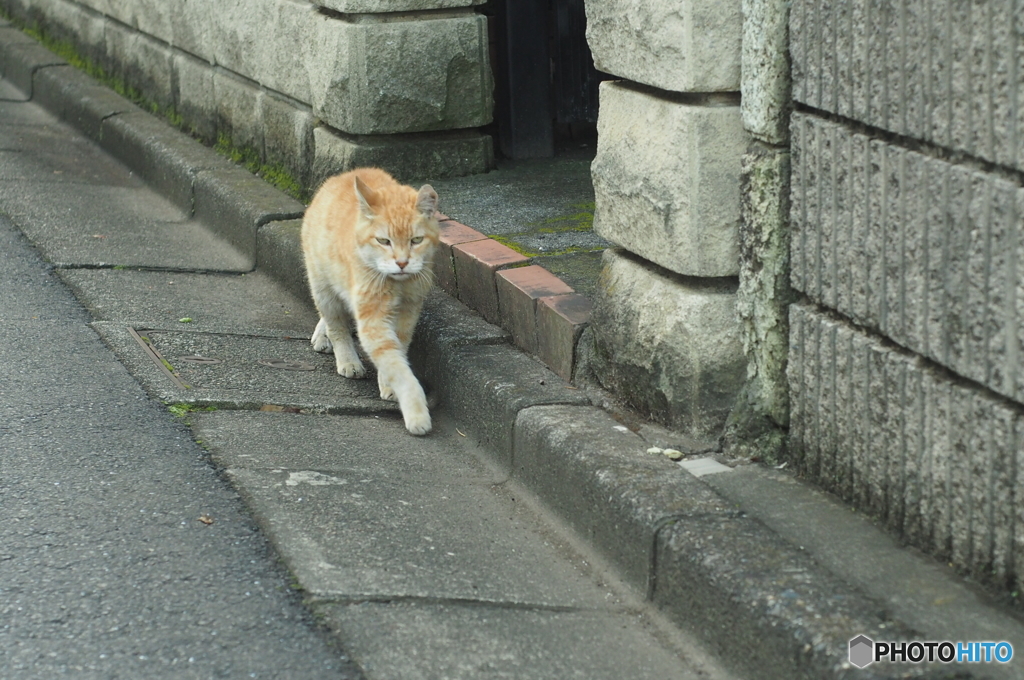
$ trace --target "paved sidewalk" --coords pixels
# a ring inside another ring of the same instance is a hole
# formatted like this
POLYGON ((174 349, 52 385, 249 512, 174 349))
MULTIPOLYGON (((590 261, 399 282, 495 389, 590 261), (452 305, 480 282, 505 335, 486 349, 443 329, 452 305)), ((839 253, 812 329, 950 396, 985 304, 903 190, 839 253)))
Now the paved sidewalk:
POLYGON ((432 295, 417 333, 413 361, 440 403, 439 433, 421 441, 402 436, 392 408, 357 386, 337 393, 337 381, 316 382, 325 360, 302 346, 311 326, 297 250, 297 217, 302 207, 88 81, 18 33, 0 28, 0 67, 13 82, 28 83, 33 97, 85 131, 177 206, 149 227, 196 221, 257 267, 242 277, 230 261, 212 264, 223 248, 190 240, 180 248, 146 253, 116 230, 96 231, 92 222, 72 236, 55 227, 57 217, 14 192, 5 211, 19 212, 44 253, 59 258, 63 275, 97 320, 93 325, 152 396, 220 410, 188 416, 213 458, 237 487, 327 626, 337 631, 369 677, 574 677, 679 677, 735 675, 762 678, 1024 677, 1020 659, 1006 665, 877 664, 861 672, 847 661, 848 640, 862 633, 875 640, 1008 640, 1024 655, 1021 616, 932 559, 901 547, 871 522, 784 472, 750 466, 734 469, 707 458, 674 463, 646 449, 678 443, 675 434, 647 426, 625 427, 541 364, 510 346, 510 335, 444 294, 432 295), (187 257, 212 259, 187 265, 191 272, 109 267, 127 257, 187 257), (162 370, 161 356, 191 389, 178 386, 162 370), (202 353, 223 363, 197 364, 181 358, 202 353), (345 446, 344 461, 324 453, 345 446))

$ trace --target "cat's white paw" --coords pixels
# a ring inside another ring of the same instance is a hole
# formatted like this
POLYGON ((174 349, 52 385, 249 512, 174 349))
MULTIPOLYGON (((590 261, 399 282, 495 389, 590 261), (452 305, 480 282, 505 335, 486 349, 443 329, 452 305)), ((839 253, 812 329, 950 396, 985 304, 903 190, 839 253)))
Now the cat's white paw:
POLYGON ((333 345, 327 335, 325 322, 321 319, 316 328, 311 338, 311 344, 314 350, 321 353, 331 353, 333 350, 333 345))
POLYGON ((360 379, 366 377, 366 371, 361 362, 357 360, 356 362, 338 362, 337 367, 337 372, 341 375, 347 378, 360 379))
POLYGON ((382 400, 391 401, 398 401, 397 396, 391 386, 385 382, 383 377, 379 372, 378 377, 378 383, 380 396, 382 400))
POLYGON ((432 428, 432 423, 429 413, 424 410, 424 413, 411 414, 404 417, 405 424, 407 429, 411 434, 419 436, 424 435, 430 432, 432 428))

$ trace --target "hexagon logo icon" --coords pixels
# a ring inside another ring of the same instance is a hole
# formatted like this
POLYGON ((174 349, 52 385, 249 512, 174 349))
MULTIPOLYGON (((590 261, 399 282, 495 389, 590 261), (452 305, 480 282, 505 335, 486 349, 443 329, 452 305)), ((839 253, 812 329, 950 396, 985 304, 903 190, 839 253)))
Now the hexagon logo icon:
POLYGON ((873 662, 873 653, 874 641, 864 635, 859 635, 849 641, 849 659, 850 663, 859 668, 864 668, 873 662))

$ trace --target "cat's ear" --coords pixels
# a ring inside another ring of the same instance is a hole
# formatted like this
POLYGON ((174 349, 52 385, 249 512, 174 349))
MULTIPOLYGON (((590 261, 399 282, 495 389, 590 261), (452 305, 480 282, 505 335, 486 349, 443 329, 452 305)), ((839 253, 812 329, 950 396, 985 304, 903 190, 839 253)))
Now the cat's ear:
POLYGON ((367 219, 372 219, 376 214, 375 206, 378 202, 378 197, 376 192, 372 189, 357 176, 354 177, 354 186, 355 192, 360 208, 362 215, 367 219))
POLYGON ((436 211, 438 206, 438 196, 434 189, 428 184, 421 186, 417 196, 417 210, 426 217, 432 217, 436 211))

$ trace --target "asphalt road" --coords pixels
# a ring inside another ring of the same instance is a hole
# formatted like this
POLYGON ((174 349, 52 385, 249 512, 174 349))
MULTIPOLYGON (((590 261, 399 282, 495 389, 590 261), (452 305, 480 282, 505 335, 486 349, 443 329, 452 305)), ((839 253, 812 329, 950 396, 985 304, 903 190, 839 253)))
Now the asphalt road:
POLYGON ((358 678, 330 637, 316 626, 236 494, 218 474, 187 429, 162 406, 150 400, 87 324, 91 319, 7 218, 0 217, 0 376, 0 674, 3 678, 358 678))

